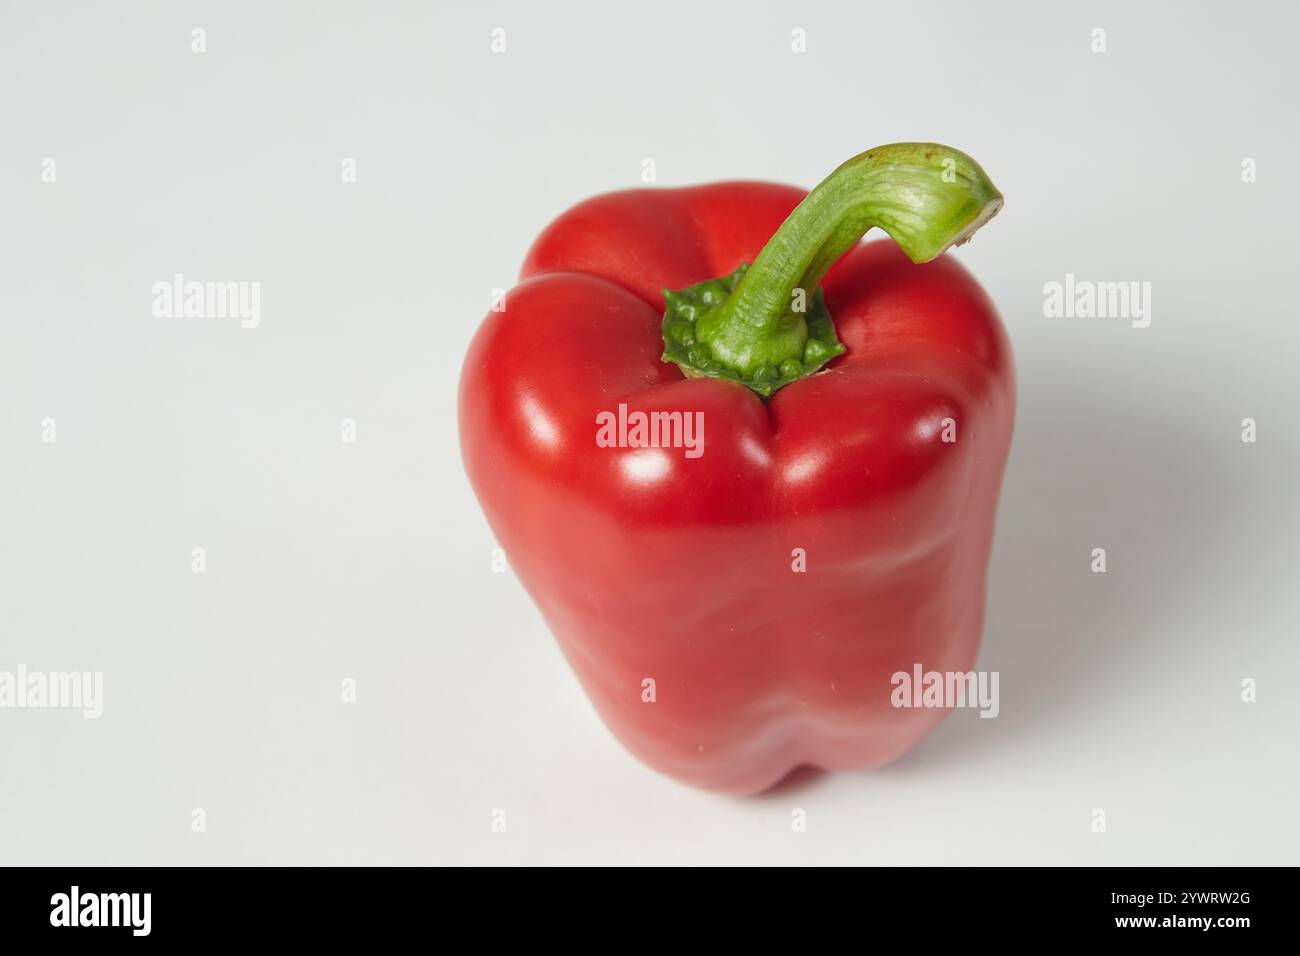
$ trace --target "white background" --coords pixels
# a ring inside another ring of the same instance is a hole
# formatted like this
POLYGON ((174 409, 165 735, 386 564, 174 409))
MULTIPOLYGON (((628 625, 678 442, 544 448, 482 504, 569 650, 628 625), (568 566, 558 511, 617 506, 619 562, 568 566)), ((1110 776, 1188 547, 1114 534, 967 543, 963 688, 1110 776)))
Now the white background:
POLYGON ((1297 18, 1292 4, 758 4, 631 5, 331 3, 6 4, 0 20, 0 668, 103 671, 105 714, 0 709, 0 863, 1297 863, 1297 427, 1297 18), (661 187, 736 177, 813 184, 845 158, 872 145, 907 139, 944 141, 976 156, 1008 198, 1004 212, 959 254, 998 302, 1016 349, 1020 386, 1018 425, 1001 507, 981 668, 1001 672, 1001 716, 959 713, 897 764, 870 774, 807 777, 749 801, 698 793, 643 769, 602 728, 518 581, 489 567, 494 542, 460 468, 454 405, 460 360, 496 286, 510 286, 531 238, 554 216, 588 194, 639 185, 643 158, 654 158, 661 187), (151 285, 180 271, 190 279, 261 281, 262 324, 153 317, 151 285), (1085 280, 1152 282, 1153 323, 1043 317, 1043 285, 1070 272, 1085 280), (1090 573, 1092 548, 1108 549, 1108 573, 1090 573), (1258 443, 1240 441, 1242 418, 1258 419, 1258 443), (507 53, 488 52, 494 27, 506 29, 507 53), (340 419, 356 419, 357 443, 340 441, 340 419), (358 182, 340 182, 344 157, 356 158, 358 182), (207 549, 207 573, 191 573, 193 548, 207 549), (339 701, 344 678, 357 680, 357 703, 339 701), (190 52, 194 27, 206 29, 207 53, 190 52), (1258 182, 1241 182, 1245 157, 1258 161, 1258 182), (793 808, 807 811, 807 833, 791 832, 793 808), (1258 702, 1241 702, 1245 678, 1258 681, 1258 702), (207 833, 191 832, 193 808, 207 812, 207 833), (793 29, 807 31, 807 53, 791 52, 793 29), (507 832, 490 832, 493 809, 506 810, 507 832), (1107 832, 1091 832, 1093 808, 1105 809, 1107 832), (43 159, 56 160, 57 182, 41 182, 43 159), (45 418, 57 422, 57 443, 40 441, 45 418), (1091 52, 1095 27, 1106 29, 1106 53, 1091 52))

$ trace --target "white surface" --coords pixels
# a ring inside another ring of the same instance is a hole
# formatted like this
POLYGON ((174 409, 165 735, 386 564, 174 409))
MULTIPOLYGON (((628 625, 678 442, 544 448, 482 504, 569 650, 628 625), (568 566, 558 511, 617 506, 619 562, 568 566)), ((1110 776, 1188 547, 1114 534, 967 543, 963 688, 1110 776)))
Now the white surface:
POLYGON ((454 862, 1297 863, 1297 717, 1296 302, 1296 10, 1280 4, 1191 9, 1173 4, 860 5, 655 3, 632 8, 487 4, 474 11, 391 3, 311 4, 7 4, 0 16, 0 240, 4 331, 0 352, 0 667, 104 671, 105 714, 0 710, 0 863, 449 863, 454 862), (1001 671, 1001 717, 959 713, 902 761, 878 773, 816 778, 746 802, 694 792, 643 769, 599 724, 518 582, 489 568, 493 541, 459 466, 454 403, 460 360, 495 287, 510 285, 532 236, 568 205, 598 191, 639 185, 643 158, 654 158, 661 186, 746 177, 810 184, 868 145, 923 137, 975 155, 1007 196, 1006 210, 960 255, 999 303, 1017 351, 1021 405, 993 560, 982 668, 1001 671), (174 275, 262 282, 262 324, 153 317, 151 285, 174 275), (1042 286, 1067 274, 1153 283, 1153 323, 1042 317, 1042 286), (1108 548, 1109 573, 1089 572, 1092 548, 1108 548), (358 183, 340 183, 342 158, 357 158, 358 183), (1245 416, 1259 420, 1258 444, 1240 442, 1245 416), (488 52, 492 28, 506 28, 507 53, 488 52), (1258 183, 1240 182, 1242 158, 1258 160, 1258 183), (207 574, 191 573, 192 548, 207 548, 207 574), (191 28, 207 29, 207 53, 191 53, 191 28), (1242 679, 1258 680, 1258 703, 1240 702, 1242 679), (340 703, 342 679, 357 680, 358 702, 340 703), (806 29, 808 53, 790 52, 792 29, 806 29), (1093 27, 1107 30, 1107 53, 1090 52, 1093 27), (40 442, 42 419, 57 421, 57 444, 40 442), (792 808, 807 810, 808 832, 792 833, 792 808), (356 444, 339 440, 344 417, 357 420, 356 444), (194 807, 207 811, 207 833, 190 832, 194 807), (45 157, 57 160, 57 183, 40 182, 45 157), (507 832, 490 832, 493 808, 506 809, 507 832), (1089 830, 1096 807, 1107 811, 1107 833, 1089 830))

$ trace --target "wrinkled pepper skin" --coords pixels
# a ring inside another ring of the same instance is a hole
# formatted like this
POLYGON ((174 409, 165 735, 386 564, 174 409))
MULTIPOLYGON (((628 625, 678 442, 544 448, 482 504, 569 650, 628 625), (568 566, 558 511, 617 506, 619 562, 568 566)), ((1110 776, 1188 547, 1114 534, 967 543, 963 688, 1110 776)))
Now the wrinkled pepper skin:
POLYGON ((897 758, 935 728, 947 711, 891 706, 895 672, 972 670, 977 657, 997 498, 1012 435, 1015 384, 1009 343, 990 299, 950 253, 917 266, 888 238, 858 244, 833 267, 820 286, 847 353, 765 400, 735 382, 689 377, 662 359, 663 292, 726 274, 755 256, 806 194, 800 189, 765 183, 730 182, 697 187, 624 191, 584 201, 553 222, 534 243, 503 311, 488 313, 465 359, 459 397, 460 437, 467 474, 509 563, 543 614, 600 716, 620 741, 646 764, 683 782, 733 795, 762 792, 801 764, 837 771, 876 767, 897 758), (596 415, 622 403, 632 410, 704 412, 704 451, 695 459, 676 449, 598 448, 596 415), (955 441, 941 441, 945 418, 956 424, 955 441))

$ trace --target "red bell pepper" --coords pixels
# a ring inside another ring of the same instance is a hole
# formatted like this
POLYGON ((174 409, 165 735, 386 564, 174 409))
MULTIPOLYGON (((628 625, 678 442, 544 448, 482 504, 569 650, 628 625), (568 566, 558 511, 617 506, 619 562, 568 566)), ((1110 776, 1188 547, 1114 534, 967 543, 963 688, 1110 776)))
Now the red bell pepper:
POLYGON ((519 283, 480 327, 464 364, 458 406, 466 470, 493 530, 602 718, 628 749, 657 770, 705 788, 734 793, 763 791, 800 764, 836 770, 873 767, 898 757, 936 726, 946 712, 891 704, 895 672, 968 672, 977 655, 996 502, 1012 432, 1014 391, 1010 346, 989 298, 945 249, 966 240, 1001 207, 1002 197, 973 159, 938 144, 895 144, 851 158, 812 192, 755 181, 617 192, 584 201, 550 224, 528 252, 519 283), (860 243, 874 225, 895 241, 860 243))

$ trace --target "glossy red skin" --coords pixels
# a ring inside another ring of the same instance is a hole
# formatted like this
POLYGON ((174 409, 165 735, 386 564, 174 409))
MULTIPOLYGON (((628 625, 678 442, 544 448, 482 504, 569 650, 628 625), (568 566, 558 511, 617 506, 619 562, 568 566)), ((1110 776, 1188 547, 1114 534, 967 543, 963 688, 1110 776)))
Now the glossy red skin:
POLYGON ((1013 428, 1014 390, 1011 350, 992 304, 965 269, 949 256, 916 266, 889 239, 861 244, 838 262, 822 286, 846 353, 824 371, 786 387, 767 402, 734 382, 687 378, 661 359, 662 292, 726 274, 753 258, 806 193, 780 185, 738 182, 679 189, 634 190, 592 198, 559 217, 536 241, 502 313, 488 313, 464 362, 459 403, 461 449, 471 482, 511 566, 538 605, 601 717, 628 749, 653 768, 692 785, 740 795, 765 790, 800 764, 840 771, 878 766, 901 755, 940 723, 946 711, 891 707, 891 675, 900 670, 971 670, 978 650, 996 501, 1013 428), (596 415, 622 402, 634 410, 704 411, 704 454, 691 460, 679 450, 598 448, 596 415), (957 422, 957 442, 940 442, 941 420, 957 422), (806 549, 806 573, 792 571, 794 548, 806 549), (654 678, 656 701, 643 702, 643 678, 654 678))

